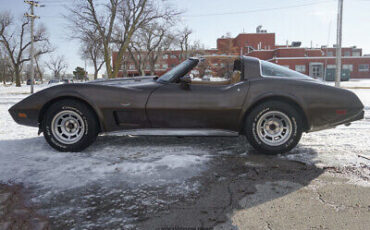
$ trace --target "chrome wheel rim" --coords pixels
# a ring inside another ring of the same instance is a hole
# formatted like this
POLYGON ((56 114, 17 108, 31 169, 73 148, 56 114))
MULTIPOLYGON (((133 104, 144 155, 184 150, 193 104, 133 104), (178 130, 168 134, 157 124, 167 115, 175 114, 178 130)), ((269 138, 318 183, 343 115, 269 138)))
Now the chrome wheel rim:
POLYGON ((77 113, 73 111, 67 110, 60 112, 54 116, 51 126, 52 126, 52 131, 55 138, 60 142, 64 144, 73 144, 77 142, 83 137, 85 130, 85 124, 82 117, 77 113))
POLYGON ((292 133, 292 123, 289 117, 285 114, 279 111, 269 111, 261 116, 258 120, 257 125, 257 134, 260 140, 264 143, 270 146, 278 146, 284 144, 291 137, 292 133))

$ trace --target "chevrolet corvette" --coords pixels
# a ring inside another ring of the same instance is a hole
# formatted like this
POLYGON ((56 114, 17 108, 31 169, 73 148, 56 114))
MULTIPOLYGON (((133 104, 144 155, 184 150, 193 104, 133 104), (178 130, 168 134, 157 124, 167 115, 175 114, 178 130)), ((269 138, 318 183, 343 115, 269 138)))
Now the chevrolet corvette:
POLYGON ((271 154, 283 153, 289 151, 297 145, 303 132, 307 133, 335 127, 339 125, 348 124, 364 117, 364 106, 355 94, 345 89, 333 87, 282 66, 250 57, 242 56, 211 56, 198 58, 189 58, 159 77, 131 77, 58 85, 42 90, 28 97, 11 107, 9 111, 14 120, 19 124, 37 127, 51 146, 57 150, 71 152, 82 151, 93 143, 99 134, 119 132, 130 132, 134 135, 213 136, 234 136, 245 135, 250 144, 259 152, 271 154))

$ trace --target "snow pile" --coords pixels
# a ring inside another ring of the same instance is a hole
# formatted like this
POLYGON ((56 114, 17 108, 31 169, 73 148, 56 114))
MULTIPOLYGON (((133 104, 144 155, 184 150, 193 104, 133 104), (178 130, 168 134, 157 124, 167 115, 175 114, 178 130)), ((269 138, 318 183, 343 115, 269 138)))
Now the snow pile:
MULTIPOLYGON (((175 149, 171 147, 156 146, 151 143, 147 146, 130 146, 136 140, 124 140, 136 138, 117 138, 103 137, 92 147, 81 153, 60 153, 50 148, 43 137, 23 138, 12 138, 11 134, 8 138, 12 140, 0 140, 1 149, 0 154, 1 159, 0 164, 0 181, 10 181, 22 183, 43 188, 63 190, 84 186, 90 183, 97 183, 112 180, 116 180, 120 182, 126 182, 130 184, 158 184, 180 182, 199 174, 204 168, 202 165, 208 160, 207 153, 187 147, 179 148, 175 149)), ((30 129, 29 135, 35 135, 36 130, 30 129)))

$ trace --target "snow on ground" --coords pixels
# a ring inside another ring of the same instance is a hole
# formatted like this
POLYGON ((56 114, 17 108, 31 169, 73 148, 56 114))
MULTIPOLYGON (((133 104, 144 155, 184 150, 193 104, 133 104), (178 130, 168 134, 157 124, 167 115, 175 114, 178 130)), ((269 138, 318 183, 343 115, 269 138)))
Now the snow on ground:
MULTIPOLYGON (((209 159, 207 152, 200 149, 195 149, 191 146, 155 146, 135 145, 135 137, 117 138, 118 146, 111 143, 104 143, 100 141, 83 153, 70 153, 67 158, 66 153, 59 153, 50 148, 42 136, 37 136, 37 129, 18 125, 13 121, 7 111, 10 106, 27 96, 29 91, 29 86, 15 87, 8 87, 0 86, 0 128, 0 145, 1 167, 0 181, 8 180, 61 188, 70 188, 91 182, 102 180, 109 174, 122 173, 128 181, 145 180, 159 182, 172 182, 170 178, 189 178, 201 172, 201 165, 209 159), (167 175, 167 169, 177 170, 183 174, 171 172, 167 175)), ((321 167, 354 167, 358 168, 364 165, 368 165, 369 161, 359 155, 370 157, 370 145, 368 141, 370 130, 370 89, 351 89, 358 95, 365 106, 365 119, 354 123, 348 127, 342 126, 332 129, 308 134, 304 134, 299 146, 290 154, 281 157, 315 164, 321 167)), ((346 84, 356 87, 370 85, 370 80, 352 80, 346 84)), ((35 92, 44 88, 48 85, 35 85, 35 92)))
MULTIPOLYGON (((80 223, 70 223, 69 227, 76 226, 80 228, 107 227, 112 221, 125 224, 130 223, 127 213, 146 213, 160 209, 177 200, 186 198, 197 192, 200 185, 196 178, 206 171, 209 164, 217 154, 235 154, 248 153, 251 149, 242 138, 185 138, 179 139, 175 137, 117 137, 103 136, 98 138, 96 143, 85 151, 80 153, 61 153, 54 150, 47 144, 42 135, 37 137, 37 128, 21 126, 14 122, 7 111, 10 107, 28 95, 29 87, 25 86, 19 88, 0 86, 0 183, 13 182, 22 183, 33 191, 32 201, 40 205, 55 223, 61 221, 64 226, 73 220, 80 223), (99 206, 99 216, 91 217, 96 203, 104 201, 99 206)), ((319 132, 304 134, 300 143, 291 153, 279 156, 284 159, 300 161, 320 167, 336 167, 355 183, 369 186, 370 161, 362 157, 370 158, 370 89, 350 89, 359 96, 365 106, 365 119, 353 123, 350 127, 341 126, 334 129, 319 132)), ((364 86, 367 81, 350 82, 355 86, 364 86)), ((36 85, 36 92, 48 86, 47 85, 36 85)))
MULTIPOLYGON (((142 209, 149 210, 162 208, 165 206, 197 191, 199 186, 196 180, 188 181, 192 178, 200 174, 207 168, 205 162, 209 161, 209 149, 202 149, 201 142, 196 145, 190 145, 189 142, 183 143, 175 138, 109 137, 99 137, 96 143, 85 151, 80 153, 61 153, 54 150, 47 144, 42 135, 38 137, 36 128, 17 125, 12 119, 8 112, 10 107, 28 95, 29 87, 24 86, 20 88, 1 86, 0 94, 0 183, 20 183, 33 191, 31 195, 32 201, 46 209, 45 212, 57 221, 68 220, 75 215, 82 219, 86 219, 90 211, 85 206, 96 207, 96 200, 105 200, 106 204, 110 204, 113 213, 103 212, 101 217, 97 222, 99 226, 109 225, 106 220, 126 223, 127 219, 125 212, 133 213, 138 212, 142 209), (130 207, 113 207, 122 203, 124 198, 125 205, 132 203, 130 207), (158 199, 159 194, 168 194, 168 198, 158 199), (80 196, 81 200, 75 200, 74 196, 69 196, 68 193, 80 196), (62 201, 67 197, 74 201, 62 201)), ((86 228, 97 223, 82 220, 77 227, 86 228)), ((42 89, 48 86, 36 86, 35 91, 42 89)), ((60 224, 65 227, 66 222, 60 224)), ((75 226, 74 222, 69 226, 75 226)))
MULTIPOLYGON (((9 108, 27 95, 29 87, 0 87, 0 127, 4 127, 0 131, 0 181, 8 181, 21 182, 32 185, 66 189, 85 185, 91 182, 102 180, 110 175, 119 173, 125 175, 123 179, 130 183, 144 182, 149 183, 171 183, 175 181, 180 181, 198 174, 202 169, 201 164, 208 160, 207 153, 199 149, 195 150, 190 146, 165 146, 161 143, 157 146, 145 145, 135 145, 135 137, 116 138, 112 137, 101 137, 101 139, 117 140, 120 144, 102 143, 98 140, 98 144, 81 153, 60 153, 49 147, 42 136, 37 136, 37 128, 22 126, 16 124, 8 113, 9 108)), ((44 88, 44 86, 36 86, 36 91, 44 88)))
MULTIPOLYGON (((363 87, 370 88, 370 79, 352 79, 348 81, 344 81, 340 83, 341 87, 359 87, 359 88, 363 87)), ((326 84, 334 86, 336 84, 333 82, 325 82, 326 84)))

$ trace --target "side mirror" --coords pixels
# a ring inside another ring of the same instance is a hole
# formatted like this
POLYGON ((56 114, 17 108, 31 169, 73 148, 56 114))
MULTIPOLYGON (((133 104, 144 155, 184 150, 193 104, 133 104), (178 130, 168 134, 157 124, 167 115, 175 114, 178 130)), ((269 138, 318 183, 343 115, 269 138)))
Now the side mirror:
POLYGON ((186 75, 180 78, 180 82, 183 84, 190 84, 192 80, 191 81, 191 77, 188 75, 186 75))
POLYGON ((180 78, 180 84, 181 88, 186 89, 186 90, 190 89, 191 77, 187 75, 180 78))

